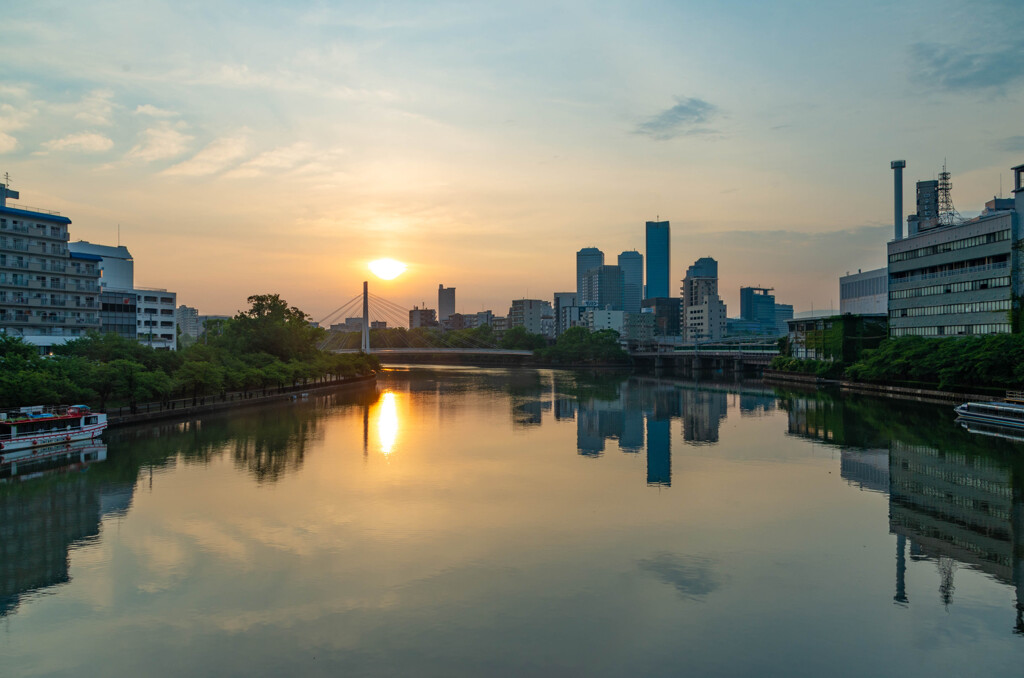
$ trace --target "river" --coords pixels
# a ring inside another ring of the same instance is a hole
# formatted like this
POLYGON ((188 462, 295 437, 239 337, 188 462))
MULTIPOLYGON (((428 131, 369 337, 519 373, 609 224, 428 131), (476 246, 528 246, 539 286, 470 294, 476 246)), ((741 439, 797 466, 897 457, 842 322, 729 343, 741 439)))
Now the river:
POLYGON ((1024 443, 962 431, 948 407, 770 388, 755 382, 684 382, 644 376, 532 370, 409 367, 386 370, 375 388, 315 397, 202 418, 107 431, 104 443, 53 461, 4 470, 0 492, 0 660, 3 676, 852 676, 1019 675, 1024 657, 1024 443))

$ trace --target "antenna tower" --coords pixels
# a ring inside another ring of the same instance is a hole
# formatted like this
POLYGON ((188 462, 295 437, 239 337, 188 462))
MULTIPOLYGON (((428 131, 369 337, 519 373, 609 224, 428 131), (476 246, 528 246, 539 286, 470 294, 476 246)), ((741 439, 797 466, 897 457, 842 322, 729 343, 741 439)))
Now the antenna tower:
POLYGON ((940 225, 958 225, 963 223, 964 221, 954 207, 951 197, 951 190, 952 186, 951 177, 951 173, 947 170, 945 158, 943 168, 938 179, 938 210, 939 214, 938 218, 940 225))

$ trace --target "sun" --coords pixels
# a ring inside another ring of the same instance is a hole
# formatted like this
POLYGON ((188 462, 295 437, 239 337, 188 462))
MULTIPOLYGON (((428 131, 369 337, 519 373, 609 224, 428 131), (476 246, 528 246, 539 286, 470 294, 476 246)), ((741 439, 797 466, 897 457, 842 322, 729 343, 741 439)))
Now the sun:
POLYGON ((392 280, 405 271, 408 267, 405 263, 389 258, 385 258, 369 262, 368 266, 373 273, 384 280, 392 280))

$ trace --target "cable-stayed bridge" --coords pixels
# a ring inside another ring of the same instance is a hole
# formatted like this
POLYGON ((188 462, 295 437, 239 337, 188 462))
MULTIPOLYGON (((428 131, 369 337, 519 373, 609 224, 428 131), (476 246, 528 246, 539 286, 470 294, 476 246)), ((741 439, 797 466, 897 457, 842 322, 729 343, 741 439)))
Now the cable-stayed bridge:
POLYGON ((339 352, 364 352, 385 355, 407 355, 442 354, 504 356, 531 356, 533 351, 504 348, 500 345, 489 327, 444 332, 436 328, 425 328, 421 331, 408 331, 410 309, 380 296, 369 293, 367 283, 363 284, 363 292, 352 297, 318 322, 319 326, 326 327, 350 317, 357 317, 362 320, 357 342, 357 332, 329 332, 327 337, 321 344, 321 349, 339 352))
MULTIPOLYGON (((358 317, 361 321, 359 332, 329 332, 320 349, 338 352, 363 352, 405 358, 455 356, 506 357, 520 360, 533 355, 533 351, 504 348, 489 326, 444 332, 437 328, 408 329, 410 310, 399 304, 368 292, 368 285, 364 281, 362 293, 354 296, 318 322, 321 327, 352 317, 358 317)), ((730 371, 766 367, 779 352, 775 339, 753 338, 735 338, 720 341, 695 344, 666 344, 629 352, 637 363, 686 369, 725 369, 730 371)))

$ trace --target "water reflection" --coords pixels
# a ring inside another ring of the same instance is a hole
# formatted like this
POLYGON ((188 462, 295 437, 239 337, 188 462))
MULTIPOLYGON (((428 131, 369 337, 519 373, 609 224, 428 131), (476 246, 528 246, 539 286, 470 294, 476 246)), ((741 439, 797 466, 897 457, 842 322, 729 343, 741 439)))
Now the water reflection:
POLYGON ((890 401, 848 396, 840 399, 824 393, 806 394, 783 393, 781 400, 788 413, 789 433, 841 448, 841 477, 860 488, 889 494, 889 531, 896 535, 895 603, 906 607, 911 604, 907 591, 908 562, 933 562, 940 579, 937 595, 945 607, 956 601, 956 572, 959 567, 980 571, 1016 590, 1015 632, 1024 634, 1024 464, 1021 459, 1022 446, 1003 439, 977 435, 957 426, 947 408, 901 402, 896 409, 890 401))
POLYGON ((384 392, 378 405, 377 417, 378 421, 377 428, 381 451, 385 456, 390 455, 394 447, 397 438, 399 427, 399 422, 395 400, 395 394, 391 392, 384 392))
POLYGON ((107 457, 107 445, 92 441, 81 441, 65 446, 56 446, 39 451, 34 458, 0 465, 0 545, 3 555, 0 559, 0 617, 13 613, 28 596, 69 581, 69 550, 74 546, 87 543, 99 537, 101 520, 106 516, 126 514, 131 504, 134 484, 97 468, 107 457))

